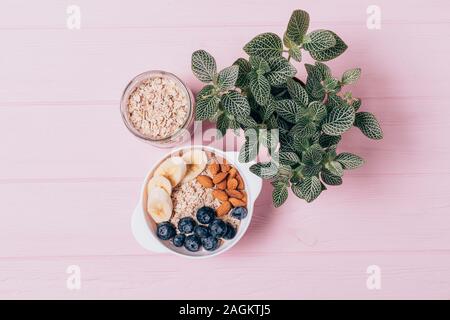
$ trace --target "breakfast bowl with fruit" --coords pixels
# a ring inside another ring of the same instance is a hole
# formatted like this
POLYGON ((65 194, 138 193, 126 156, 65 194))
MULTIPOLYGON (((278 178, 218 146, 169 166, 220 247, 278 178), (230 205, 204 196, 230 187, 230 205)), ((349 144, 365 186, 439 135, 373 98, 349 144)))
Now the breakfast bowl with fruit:
POLYGON ((199 258, 211 257, 227 251, 241 239, 250 224, 254 208, 254 203, 261 190, 262 182, 260 178, 250 173, 248 168, 251 164, 239 163, 237 152, 223 152, 215 148, 200 146, 191 146, 177 149, 167 155, 162 159, 150 170, 143 183, 138 204, 133 214, 132 221, 132 230, 135 237, 142 247, 154 252, 170 252, 184 257, 199 258))

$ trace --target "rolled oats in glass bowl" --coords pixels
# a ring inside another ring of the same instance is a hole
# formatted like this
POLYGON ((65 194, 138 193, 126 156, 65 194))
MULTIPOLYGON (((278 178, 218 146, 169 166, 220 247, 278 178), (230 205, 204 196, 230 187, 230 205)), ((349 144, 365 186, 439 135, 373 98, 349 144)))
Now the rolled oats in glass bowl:
POLYGON ((129 131, 139 138, 155 146, 162 147, 171 147, 184 142, 191 137, 193 131, 194 115, 194 108, 195 100, 191 91, 179 78, 169 72, 153 70, 141 74, 137 76, 128 84, 123 93, 120 107, 123 120, 129 131))

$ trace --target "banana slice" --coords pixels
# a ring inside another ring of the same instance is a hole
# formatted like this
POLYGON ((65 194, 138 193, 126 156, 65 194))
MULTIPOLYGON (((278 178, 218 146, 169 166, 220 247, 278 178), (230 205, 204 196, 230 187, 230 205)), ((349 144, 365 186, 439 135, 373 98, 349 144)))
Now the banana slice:
POLYGON ((153 178, 149 180, 147 187, 147 191, 149 195, 154 187, 159 187, 163 189, 170 195, 171 195, 172 191, 172 186, 170 181, 166 178, 162 176, 154 176, 153 178))
POLYGON ((184 177, 186 173, 187 169, 186 163, 184 161, 181 157, 170 157, 160 164, 160 165, 155 171, 154 176, 162 176, 168 179, 174 188, 184 177))
POLYGON ((185 162, 186 162, 187 166, 187 171, 184 177, 181 182, 183 183, 188 182, 192 180, 198 176, 204 169, 207 164, 208 159, 206 154, 204 151, 196 149, 197 150, 191 150, 184 153, 182 157, 185 162))
POLYGON ((157 223, 158 223, 170 220, 172 215, 173 205, 170 195, 163 188, 155 186, 148 195, 147 204, 147 209, 148 213, 153 219, 157 223))

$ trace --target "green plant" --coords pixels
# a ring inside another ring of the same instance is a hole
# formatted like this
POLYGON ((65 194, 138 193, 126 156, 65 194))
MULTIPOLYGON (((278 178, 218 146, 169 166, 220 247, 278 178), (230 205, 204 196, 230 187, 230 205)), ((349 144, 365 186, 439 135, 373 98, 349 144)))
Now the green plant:
POLYGON ((329 67, 322 63, 340 56, 348 47, 339 36, 329 30, 318 30, 307 33, 309 25, 309 14, 299 9, 292 13, 283 40, 275 33, 264 33, 257 36, 244 46, 244 51, 249 55, 248 59, 240 58, 231 66, 217 72, 216 60, 204 50, 195 51, 192 56, 192 70, 199 80, 206 84, 197 95, 196 119, 216 122, 217 129, 223 136, 227 129, 244 129, 246 139, 240 151, 239 160, 245 162, 254 161, 262 147, 267 148, 271 158, 270 162, 258 163, 251 166, 251 171, 264 179, 270 180, 273 186, 273 203, 277 208, 287 200, 289 186, 295 195, 309 202, 317 198, 327 185, 341 185, 344 170, 357 168, 363 164, 363 158, 347 152, 338 154, 336 150, 342 134, 354 126, 358 127, 364 135, 372 139, 381 139, 383 135, 375 116, 367 112, 360 112, 361 100, 353 97, 350 92, 342 93, 343 87, 355 83, 359 78, 362 71, 358 68, 348 70, 339 78, 334 77, 329 67), (315 64, 305 64, 307 75, 305 83, 296 77, 297 69, 292 65, 291 60, 300 62, 305 51, 315 60, 315 64))

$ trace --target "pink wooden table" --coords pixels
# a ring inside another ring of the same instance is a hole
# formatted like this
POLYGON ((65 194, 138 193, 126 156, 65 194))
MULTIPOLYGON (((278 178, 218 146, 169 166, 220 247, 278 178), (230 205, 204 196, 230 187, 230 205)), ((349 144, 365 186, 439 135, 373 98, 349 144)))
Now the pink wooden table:
POLYGON ((445 0, 414 1, 361 0, 327 1, 270 1, 250 0, 228 1, 165 1, 143 0, 111 1, 2 0, 0 14, 0 242, 0 298, 256 298, 450 298, 450 125, 449 2, 445 0), (363 99, 365 110, 375 112, 384 128, 385 140, 372 142, 353 129, 347 134, 341 149, 362 155, 368 163, 361 169, 347 173, 343 186, 326 191, 317 202, 308 205, 292 196, 283 208, 275 210, 270 206, 270 188, 265 184, 249 231, 237 246, 225 254, 210 260, 194 261, 146 252, 136 243, 130 231, 130 217, 137 200, 141 181, 147 170, 163 152, 142 143, 128 133, 120 118, 118 104, 122 89, 134 75, 149 69, 164 69, 178 74, 196 91, 201 85, 190 73, 190 54, 201 47, 215 54, 220 66, 226 66, 243 54, 242 46, 256 34, 267 31, 282 33, 292 10, 300 7, 310 12, 313 28, 332 28, 350 45, 349 50, 331 64, 337 73, 358 65, 363 68, 363 77, 353 91, 363 99), (66 287, 67 269, 71 264, 81 267, 81 290, 70 290, 66 287), (81 30, 68 30, 66 9, 71 3, 81 8, 81 30), (381 8, 381 30, 369 30, 366 25, 368 6, 374 4, 381 8), (381 271, 381 290, 368 290, 366 268, 377 265, 381 271))

